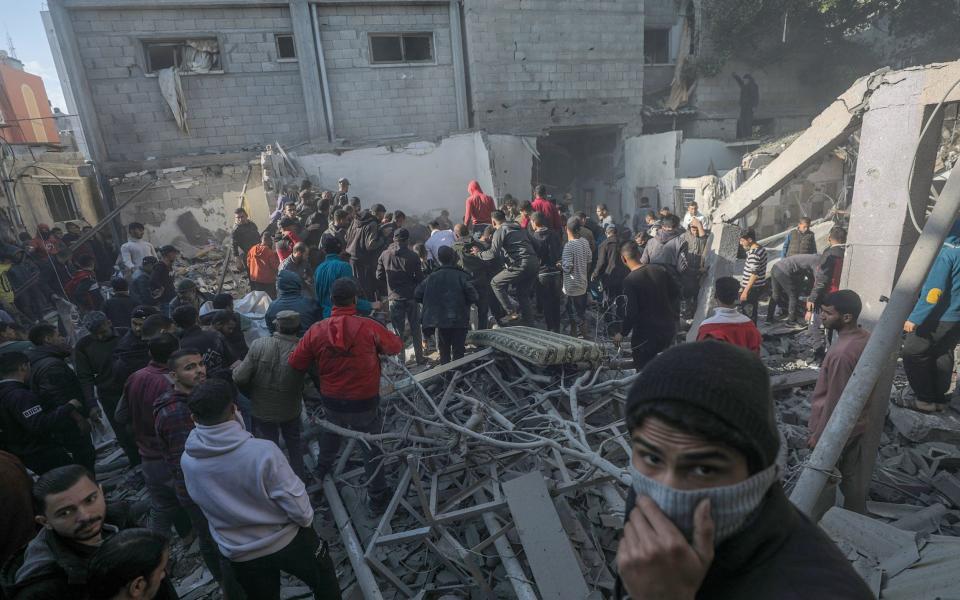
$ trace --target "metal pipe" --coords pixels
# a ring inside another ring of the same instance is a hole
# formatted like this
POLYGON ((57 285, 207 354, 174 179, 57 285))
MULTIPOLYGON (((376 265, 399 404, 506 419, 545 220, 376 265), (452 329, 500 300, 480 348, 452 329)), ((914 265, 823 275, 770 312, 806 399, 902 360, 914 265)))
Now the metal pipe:
POLYGON ((106 215, 88 232, 81 235, 70 247, 71 251, 85 242, 89 240, 121 213, 119 212, 124 208, 158 180, 155 178, 147 183, 139 189, 131 196, 106 215))
POLYGON ((327 121, 328 141, 335 142, 336 136, 332 104, 329 87, 329 82, 326 65, 319 24, 320 24, 319 5, 314 4, 312 13, 313 19, 313 27, 317 57, 320 71, 324 107, 327 121))
POLYGON ((327 476, 323 481, 323 491, 341 535, 342 540, 365 600, 384 600, 372 571, 365 561, 363 548, 359 541, 351 523, 350 518, 343 504, 336 487, 331 477, 327 476))
MULTIPOLYGON (((220 275, 216 294, 219 295, 222 291, 229 266, 232 259, 235 245, 231 237, 220 275)), ((248 165, 248 168, 243 186, 239 196, 238 207, 242 209, 250 176, 252 172, 252 165, 248 165)), ((247 257, 241 257, 244 261, 247 257)))
MULTIPOLYGON (((501 534, 493 543, 504 567, 507 576, 514 590, 517 600, 539 600, 536 591, 530 582, 507 537, 501 534)), ((491 512, 483 512, 482 517, 485 525, 490 535, 494 535, 501 527, 491 512)), ((473 496, 480 504, 487 501, 482 492, 478 490, 473 496)))
POLYGON ((806 463, 790 499, 805 514, 810 515, 828 478, 881 375, 896 358, 899 351, 902 327, 916 303, 919 293, 929 271, 954 223, 960 210, 960 169, 955 169, 951 174, 895 286, 890 298, 838 402, 816 447, 806 463))

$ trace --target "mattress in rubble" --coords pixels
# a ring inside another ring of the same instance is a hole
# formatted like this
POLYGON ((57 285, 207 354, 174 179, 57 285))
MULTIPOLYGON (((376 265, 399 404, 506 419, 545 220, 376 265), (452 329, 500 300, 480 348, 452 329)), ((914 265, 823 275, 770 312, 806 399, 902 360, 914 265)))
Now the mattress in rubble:
POLYGON ((542 365, 552 365, 582 362, 598 363, 603 355, 601 347, 597 343, 535 328, 518 326, 487 330, 478 330, 469 332, 468 341, 479 347, 490 347, 533 364, 542 365))

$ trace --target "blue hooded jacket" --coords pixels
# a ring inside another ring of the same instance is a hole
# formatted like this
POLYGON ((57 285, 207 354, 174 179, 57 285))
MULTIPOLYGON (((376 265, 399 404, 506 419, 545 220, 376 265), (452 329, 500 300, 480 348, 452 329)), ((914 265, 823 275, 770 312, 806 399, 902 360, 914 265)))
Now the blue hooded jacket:
POLYGON ((278 313, 285 310, 291 310, 300 314, 301 336, 315 322, 319 319, 319 310, 313 299, 302 295, 302 278, 293 271, 280 271, 277 278, 278 297, 270 305, 265 315, 265 323, 272 334, 275 330, 275 320, 278 313))
POLYGON ((960 322, 960 220, 958 220, 947 237, 924 283, 919 300, 908 320, 918 326, 925 324, 934 325, 940 322, 960 322))
MULTIPOLYGON (((329 317, 332 309, 332 286, 335 280, 344 277, 354 277, 352 267, 337 255, 328 254, 324 261, 317 268, 314 276, 316 296, 316 301, 322 312, 321 319, 329 317)), ((372 310, 372 304, 366 299, 358 298, 356 306, 359 314, 368 315, 372 310)))

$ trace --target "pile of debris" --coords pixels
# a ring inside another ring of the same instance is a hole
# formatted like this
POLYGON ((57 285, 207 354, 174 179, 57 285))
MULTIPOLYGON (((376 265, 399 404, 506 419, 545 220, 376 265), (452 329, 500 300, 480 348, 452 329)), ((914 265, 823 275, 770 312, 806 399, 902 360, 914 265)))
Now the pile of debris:
POLYGON ((364 598, 422 597, 471 598, 478 590, 486 598, 588 597, 592 593, 610 594, 616 581, 610 567, 623 519, 627 461, 631 455, 622 417, 627 390, 636 376, 599 367, 600 348, 593 343, 521 327, 474 335, 473 342, 490 346, 451 363, 413 375, 399 362, 392 362, 384 378, 392 383, 384 391, 385 425, 381 434, 367 435, 341 429, 319 418, 319 409, 311 408, 306 438, 315 438, 320 427, 336 431, 349 440, 332 475, 321 484, 328 507, 344 547, 342 555, 334 552, 342 585, 361 589, 364 598), (384 514, 374 519, 364 510, 365 476, 362 464, 351 462, 351 449, 366 443, 381 443, 385 452, 381 464, 396 490, 384 514))

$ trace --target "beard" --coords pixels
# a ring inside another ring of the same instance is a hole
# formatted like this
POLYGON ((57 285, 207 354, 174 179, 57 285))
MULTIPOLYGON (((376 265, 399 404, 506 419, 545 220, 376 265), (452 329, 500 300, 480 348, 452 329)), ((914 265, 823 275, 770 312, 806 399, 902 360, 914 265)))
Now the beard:
POLYGON ((89 520, 77 527, 74 531, 74 539, 80 541, 85 541, 98 536, 101 532, 103 521, 103 517, 98 517, 95 519, 89 520))

